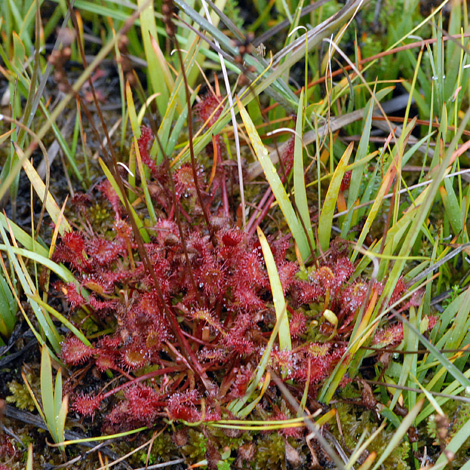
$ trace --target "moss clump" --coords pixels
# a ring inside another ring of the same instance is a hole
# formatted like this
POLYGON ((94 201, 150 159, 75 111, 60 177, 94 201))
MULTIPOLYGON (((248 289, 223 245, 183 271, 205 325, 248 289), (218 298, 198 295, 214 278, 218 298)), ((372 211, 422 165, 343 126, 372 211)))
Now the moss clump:
MULTIPOLYGON (((23 384, 21 384, 15 380, 14 380, 7 385, 12 395, 6 397, 6 402, 14 404, 18 408, 23 410, 27 410, 33 412, 36 408, 33 400, 29 392, 27 387, 23 384)), ((33 383, 33 377, 31 374, 27 374, 27 378, 29 383, 33 383)))
POLYGON ((258 440, 256 456, 255 457, 256 464, 255 468, 262 470, 264 469, 281 468, 285 467, 285 442, 283 437, 278 434, 270 434, 258 440))
POLYGON ((205 455, 207 450, 207 439, 202 432, 198 431, 195 429, 189 429, 187 435, 187 443, 182 446, 182 452, 186 459, 191 462, 197 462, 201 460, 205 459, 205 455))
MULTIPOLYGON (((331 430, 332 434, 337 438, 339 442, 344 442, 349 449, 354 449, 363 432, 366 432, 366 438, 376 431, 380 423, 377 422, 372 411, 368 410, 361 411, 351 405, 343 403, 337 403, 337 408, 342 430, 341 435, 336 425, 332 425, 331 430)), ((393 468, 399 470, 407 470, 409 467, 408 460, 410 448, 410 444, 407 440, 403 440, 394 450, 384 463, 384 468, 393 468)), ((384 430, 373 440, 367 449, 369 453, 375 451, 378 455, 382 455, 384 450, 390 442, 396 430, 392 428, 390 431, 384 430)))

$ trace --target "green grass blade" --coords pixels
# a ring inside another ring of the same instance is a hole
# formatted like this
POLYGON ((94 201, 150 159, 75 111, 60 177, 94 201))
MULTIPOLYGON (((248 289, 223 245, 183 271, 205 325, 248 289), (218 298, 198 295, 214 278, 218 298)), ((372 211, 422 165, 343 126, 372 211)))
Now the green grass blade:
POLYGON ((41 364, 40 381, 42 405, 46 424, 55 442, 59 442, 56 438, 54 422, 55 421, 54 399, 52 369, 51 360, 47 348, 43 345, 41 355, 41 364))
POLYGON ((310 250, 307 238, 300 222, 297 217, 287 194, 279 176, 272 162, 269 157, 267 149, 265 148, 253 123, 241 101, 237 99, 240 112, 243 121, 258 159, 273 192, 300 251, 303 260, 305 261, 310 254, 310 250))
POLYGON ((23 167, 41 202, 45 202, 47 212, 56 225, 60 220, 59 234, 63 235, 67 231, 71 231, 71 226, 62 214, 60 209, 52 195, 48 192, 46 198, 46 187, 42 180, 28 159, 24 159, 24 154, 18 146, 15 146, 17 154, 23 161, 23 167))
POLYGON ((258 235, 267 269, 270 283, 277 320, 280 322, 279 331, 279 345, 281 350, 286 349, 290 351, 292 348, 291 340, 288 317, 285 313, 286 309, 286 304, 282 287, 277 267, 272 252, 265 236, 261 229, 257 226, 258 235))
MULTIPOLYGON (((417 356, 411 353, 405 355, 401 369, 401 373, 398 382, 398 386, 405 386, 411 376, 416 376, 416 366, 417 356)), ((411 329, 404 328, 404 351, 417 351, 419 343, 418 338, 411 329)), ((392 401, 388 408, 392 410, 395 406, 403 392, 397 389, 394 394, 392 401)), ((413 307, 410 311, 410 322, 416 322, 416 313, 413 307)), ((410 406, 415 405, 410 403, 410 406)))
POLYGON ((34 241, 32 237, 17 225, 6 217, 5 215, 0 213, 0 224, 7 230, 11 230, 16 240, 28 250, 31 251, 36 252, 37 254, 47 258, 49 253, 49 251, 45 246, 41 245, 38 241, 34 241))
MULTIPOLYGON (((91 343, 82 332, 75 327, 70 321, 58 312, 52 307, 50 306, 37 296, 35 296, 34 299, 39 305, 45 309, 52 315, 57 319, 66 327, 87 346, 93 347, 91 343)), ((83 294, 83 289, 82 292, 83 294)))
MULTIPOLYGON (((163 56, 156 56, 155 52, 152 46, 152 37, 158 45, 158 40, 153 3, 146 0, 137 0, 137 4, 140 9, 140 21, 143 44, 147 61, 148 73, 152 87, 154 92, 160 94, 157 98, 157 105, 161 116, 165 115, 166 107, 168 103, 168 90, 165 82, 162 78, 161 67, 159 60, 163 56)), ((166 67, 166 63, 163 65, 166 67)))
POLYGON ((26 465, 26 470, 33 470, 33 446, 31 442, 28 446, 27 460, 26 465))
POLYGON ((294 174, 294 187, 295 203, 300 217, 306 229, 312 248, 314 248, 314 237, 311 223, 307 198, 304 172, 302 135, 303 131, 303 111, 304 97, 303 90, 299 98, 299 104, 297 112, 296 133, 295 137, 294 160, 293 172, 294 174))
POLYGON ((255 375, 248 386, 244 396, 231 402, 228 407, 229 411, 238 417, 245 417, 250 413, 253 407, 249 404, 243 408, 243 407, 251 397, 260 383, 270 359, 271 352, 282 321, 282 317, 286 315, 285 310, 281 319, 277 319, 275 327, 271 333, 270 338, 259 363, 258 363, 255 375))
POLYGON ((418 336, 419 339, 423 344, 429 351, 446 370, 463 386, 470 390, 470 381, 457 367, 430 342, 425 336, 421 335, 417 329, 406 318, 400 317, 401 321, 418 336))
POLYGON ((324 202, 320 216, 318 227, 318 233, 319 243, 322 250, 325 251, 329 248, 333 218, 335 212, 338 195, 342 180, 352 152, 354 145, 352 142, 347 148, 340 160, 332 177, 324 202))
MULTIPOLYGON (((0 250, 5 251, 12 254, 30 259, 46 267, 51 270, 55 273, 63 280, 68 283, 76 283, 76 280, 73 274, 66 268, 62 265, 56 263, 46 257, 25 249, 14 247, 12 247, 7 244, 0 244, 0 250)), ((78 282, 76 285, 79 286, 78 282)))
MULTIPOLYGON (((361 134, 361 138, 357 150, 355 157, 355 163, 358 163, 362 160, 367 158, 370 141, 370 135, 375 102, 374 98, 371 98, 364 110, 364 123, 361 134)), ((352 171, 348 193, 348 201, 347 206, 349 210, 354 206, 359 195, 360 188, 365 167, 361 165, 352 170, 352 171)), ((341 228, 341 237, 346 239, 355 213, 351 210, 346 217, 341 228)), ((385 95, 394 89, 390 87, 375 93, 375 98, 380 101, 385 95)))
POLYGON ((0 275, 0 335, 4 337, 4 338, 8 338, 12 332, 16 323, 16 317, 17 307, 16 302, 12 294, 9 286, 6 281, 2 275, 0 275))
POLYGON ((57 430, 57 420, 60 414, 61 409, 62 405, 62 374, 60 368, 56 375, 54 390, 53 406, 54 408, 54 421, 56 432, 57 430))
POLYGON ((455 236, 461 235, 463 228, 461 224, 461 210, 452 182, 448 179, 444 179, 444 186, 440 186, 440 193, 446 214, 448 218, 453 231, 455 236))

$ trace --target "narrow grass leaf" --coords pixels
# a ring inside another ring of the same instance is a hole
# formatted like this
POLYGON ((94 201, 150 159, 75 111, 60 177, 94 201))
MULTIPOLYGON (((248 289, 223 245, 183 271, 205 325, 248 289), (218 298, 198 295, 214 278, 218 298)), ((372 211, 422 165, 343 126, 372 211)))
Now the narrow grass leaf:
POLYGON ((162 78, 162 67, 166 66, 166 61, 163 65, 159 60, 161 57, 156 55, 152 46, 151 37, 157 42, 157 29, 155 20, 153 3, 146 0, 137 0, 137 4, 140 10, 141 29, 142 35, 150 82, 155 93, 159 93, 157 100, 157 105, 161 116, 164 116, 168 102, 168 90, 165 82, 162 78))
POLYGON ((470 381, 454 364, 431 343, 425 336, 421 335, 417 329, 404 317, 400 317, 401 321, 409 328, 413 330, 418 337, 420 341, 436 358, 457 381, 463 386, 470 390, 470 381))
MULTIPOLYGON (((244 396, 231 402, 228 407, 229 411, 239 417, 246 416, 251 410, 249 406, 242 409, 244 405, 245 405, 261 382, 264 373, 268 364, 273 346, 281 324, 282 318, 277 319, 274 329, 271 333, 270 337, 260 361, 257 366, 255 375, 248 386, 244 396)), ((286 311, 284 311, 283 316, 286 315, 286 311)))
POLYGON ((43 301, 40 297, 36 295, 37 296, 33 297, 35 301, 57 319, 66 327, 87 346, 93 347, 92 343, 88 340, 86 336, 79 330, 66 318, 58 312, 52 307, 43 301))
POLYGON ((131 87, 128 81, 126 81, 126 95, 127 109, 132 130, 134 135, 136 139, 140 139, 141 133, 140 126, 138 122, 137 114, 133 97, 131 87))
POLYGON ((0 275, 0 335, 4 337, 4 338, 8 338, 12 332, 16 323, 16 313, 18 309, 14 298, 12 294, 9 286, 2 275, 0 275))
POLYGON ((33 447, 32 443, 29 443, 28 447, 27 460, 26 466, 26 470, 33 470, 33 447))
MULTIPOLYGON (((412 353, 412 351, 416 351, 419 345, 418 338, 411 329, 404 328, 404 350, 411 353, 404 355, 403 363, 398 383, 399 386, 404 386, 408 381, 410 376, 416 376, 416 365, 417 355, 412 353)), ((398 401, 400 396, 402 395, 402 391, 398 389, 395 392, 389 408, 393 409, 398 401)), ((415 322, 417 317, 414 308, 410 308, 410 322, 415 322)), ((409 403, 410 408, 414 404, 409 403)))
MULTIPOLYGON (((453 397, 458 395, 466 390, 466 387, 462 386, 459 381, 455 380, 442 390, 441 389, 441 393, 447 395, 447 397, 436 397, 436 400, 439 405, 442 406, 448 401, 453 399, 453 397)), ((435 412, 434 407, 430 404, 424 408, 416 420, 416 426, 430 415, 435 412)), ((464 377, 470 378, 470 368, 464 372, 464 377)), ((427 386, 428 392, 430 389, 429 384, 427 386)))
MULTIPOLYGON (((82 171, 80 171, 75 158, 75 154, 71 150, 67 142, 61 131, 56 124, 52 122, 51 127, 54 133, 55 137, 66 157, 67 161, 72 169, 76 178, 81 182, 84 180, 82 171)), ((48 120, 50 117, 50 113, 48 108, 41 102, 39 102, 42 111, 48 120)))
POLYGON ((68 400, 69 396, 65 395, 62 400, 58 415, 57 416, 57 433, 60 440, 59 442, 62 442, 65 438, 65 425, 68 412, 68 400))
POLYGON ((461 218, 461 210, 454 188, 450 179, 444 179, 444 186, 440 186, 440 193, 443 203, 445 211, 450 223, 455 236, 460 235, 462 231, 461 218))
POLYGON ((323 205, 319 220, 318 229, 318 237, 320 246, 323 251, 326 251, 329 247, 333 218, 335 211, 339 192, 342 180, 352 152, 355 144, 352 141, 343 154, 335 170, 330 183, 323 205))
POLYGON ((41 395, 42 405, 46 423, 51 434, 55 442, 57 442, 53 424, 55 421, 54 398, 52 370, 51 360, 47 348, 43 345, 41 353, 41 368, 40 377, 41 395))
MULTIPOLYGON (((57 437, 58 425, 57 419, 59 418, 62 405, 62 374, 60 368, 57 372, 56 377, 54 389, 53 403, 54 411, 54 428, 56 432, 57 437)), ((60 442, 63 438, 59 440, 60 442)))
POLYGON ((134 148, 136 156, 138 169, 141 176, 141 184, 144 194, 147 208, 152 224, 156 224, 157 220, 155 210, 148 187, 147 183, 147 179, 145 169, 143 165, 140 153, 138 142, 134 136, 134 148))
POLYGON ((462 346, 462 342, 467 334, 467 330, 466 325, 469 318, 470 310, 470 287, 466 289, 466 290, 463 296, 461 304, 458 310, 456 315, 453 319, 453 323, 450 329, 451 334, 445 344, 444 349, 457 349, 462 346))
POLYGON ((305 261, 310 254, 310 250, 307 238, 301 224, 296 215, 285 189, 273 164, 269 157, 267 149, 265 148, 253 123, 241 101, 237 97, 238 107, 247 132, 256 154, 283 214, 300 251, 303 260, 305 261))
MULTIPOLYGON (((365 118, 362 132, 355 158, 355 163, 359 162, 366 157, 369 146, 369 140, 372 122, 372 118, 374 107, 374 102, 371 98, 364 112, 365 118)), ((358 168, 354 168, 352 171, 348 195, 348 209, 351 209, 355 204, 358 197, 364 170, 364 168, 361 164, 358 168)), ((354 212, 350 210, 343 223, 341 230, 342 230, 341 234, 342 238, 347 239, 348 234, 352 219, 354 215, 354 212)))
POLYGON ((307 199, 303 160, 303 145, 302 141, 303 125, 303 113, 304 95, 302 90, 299 100, 297 115, 295 140, 294 155, 294 164, 293 168, 294 178, 294 187, 295 203, 300 217, 307 232, 312 248, 314 248, 314 240, 307 199))
MULTIPOLYGON (((58 223, 61 211, 52 195, 48 192, 46 198, 46 187, 42 180, 32 165, 26 158, 23 162, 23 167, 40 200, 44 203, 45 197, 46 208, 47 212, 54 223, 58 223)), ((67 220, 62 215, 58 232, 62 235, 67 231, 72 231, 71 227, 67 220)), ((21 159, 24 155, 19 147, 15 145, 15 149, 21 159)))
POLYGON ((0 145, 2 145, 8 137, 9 138, 14 133, 15 129, 11 129, 0 135, 0 145))
POLYGON ((437 401, 431 393, 427 390, 415 376, 411 376, 414 381, 422 391, 426 398, 429 402, 436 412, 442 416, 444 415, 444 413, 437 401))
POLYGON ((173 90, 174 86, 174 81, 169 69, 167 62, 157 40, 150 34, 150 39, 153 51, 154 51, 160 70, 160 72, 163 76, 166 86, 168 90, 173 90))
POLYGON ((266 265, 273 297, 273 301, 277 319, 280 323, 279 330, 279 346, 281 350, 291 350, 292 348, 288 317, 285 314, 286 308, 286 304, 282 286, 276 264, 272 252, 265 236, 261 229, 257 226, 257 231, 266 265))
MULTIPOLYGON (((0 250, 9 253, 30 259, 46 267, 54 272, 63 280, 68 283, 76 283, 76 279, 72 273, 66 268, 62 265, 56 263, 46 257, 43 256, 26 249, 14 247, 12 247, 6 244, 0 244, 0 250)), ((78 282, 76 285, 79 286, 78 282)))

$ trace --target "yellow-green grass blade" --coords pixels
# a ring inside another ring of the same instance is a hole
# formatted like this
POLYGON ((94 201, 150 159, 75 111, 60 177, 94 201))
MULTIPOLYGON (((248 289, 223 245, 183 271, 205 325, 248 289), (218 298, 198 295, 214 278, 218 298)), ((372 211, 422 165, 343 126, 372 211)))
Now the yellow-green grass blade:
MULTIPOLYGON (((357 241, 357 246, 362 246, 363 243, 368 234, 373 223, 382 207, 383 202, 383 198, 389 191, 401 166, 401 159, 402 155, 399 150, 398 146, 396 146, 392 159, 382 180, 382 183, 375 197, 374 203, 368 212, 368 215, 357 241)), ((407 136, 411 133, 413 127, 409 126, 407 128, 407 136)), ((354 262, 358 254, 356 251, 352 256, 351 260, 354 262)))
MULTIPOLYGON (((233 413, 235 416, 242 417, 246 416, 251 412, 254 402, 256 405, 257 400, 245 406, 245 405, 261 382, 264 373, 269 362, 271 353, 278 332, 282 318, 277 319, 275 327, 271 333, 270 338, 259 363, 258 364, 255 375, 248 386, 244 396, 231 402, 228 407, 229 411, 233 413)), ((285 310, 282 316, 286 315, 285 310)))
MULTIPOLYGON (((48 192, 46 198, 46 187, 42 180, 32 165, 29 160, 23 159, 23 167, 40 200, 44 203, 45 199, 46 209, 53 222, 57 224, 60 220, 59 233, 62 235, 67 232, 72 230, 70 225, 63 215, 53 196, 48 192)), ((15 147, 19 157, 23 158, 24 155, 21 149, 17 145, 15 147)))
POLYGON ((255 127, 243 104, 237 97, 237 101, 241 116, 257 157, 262 167, 266 177, 274 194, 294 238, 298 246, 302 259, 305 261, 310 254, 310 250, 307 238, 302 226, 295 212, 279 176, 272 162, 269 157, 268 152, 263 144, 255 127))
POLYGON ((344 152, 335 170, 330 183, 323 205, 319 220, 318 229, 318 237, 320 246, 323 251, 326 251, 329 247, 333 220, 339 191, 348 162, 355 144, 351 143, 344 152))
POLYGON ((297 112, 296 132, 295 136, 294 159, 294 165, 293 169, 294 177, 294 189, 295 203, 300 217, 307 233, 312 248, 314 248, 314 239, 312 227, 310 219, 309 210, 307 199, 304 171, 303 158, 303 145, 302 141, 303 125, 303 113, 304 95, 302 90, 299 100, 299 104, 297 112))
POLYGON ((291 350, 292 348, 291 340, 288 317, 285 313, 286 309, 286 303, 279 275, 275 261, 272 252, 265 236, 261 229, 257 227, 258 235, 266 265, 273 297, 273 301, 277 319, 280 323, 279 330, 279 346, 281 350, 291 350))
POLYGON ((115 37, 103 46, 89 66, 87 68, 73 84, 71 93, 67 94, 56 106, 48 119, 37 132, 31 144, 26 151, 23 158, 13 164, 5 179, 0 187, 0 200, 4 196, 6 192, 15 181, 23 163, 23 160, 29 159, 34 149, 34 144, 38 143, 46 134, 49 130, 51 126, 65 109, 68 103, 72 100, 95 69, 101 64, 103 60, 114 47, 120 37, 122 37, 123 31, 121 30, 115 37))
POLYGON ((33 446, 31 442, 28 446, 27 460, 26 465, 26 470, 33 470, 33 446))
POLYGON ((0 223, 6 230, 11 230, 16 240, 24 246, 26 250, 32 251, 37 253, 37 254, 47 258, 49 252, 47 248, 46 248, 37 241, 34 241, 32 237, 17 225, 6 217, 5 215, 0 213, 0 223))
POLYGON ((444 179, 444 186, 439 187, 440 193, 444 207, 445 212, 448 218, 453 231, 455 236, 461 235, 463 228, 461 217, 461 210, 452 182, 448 179, 444 179))
MULTIPOLYGON (((404 351, 407 351, 411 353, 405 355, 401 369, 401 373, 398 382, 398 386, 405 386, 410 377, 416 375, 416 371, 417 355, 410 352, 417 351, 419 344, 418 337, 414 334, 413 330, 404 327, 404 351)), ((392 411, 402 394, 401 390, 397 389, 394 394, 391 404, 388 406, 392 411)), ((419 318, 416 314, 415 309, 411 307, 410 312, 410 322, 412 322, 416 325, 419 318)), ((407 405, 411 408, 414 404, 410 400, 407 405)), ((414 392, 414 397, 417 397, 414 392)))
POLYGON ((63 399, 62 397, 63 393, 62 382, 62 372, 60 368, 57 373, 56 378, 54 392, 54 420, 53 424, 54 428, 54 432, 57 440, 54 442, 60 442, 64 440, 64 436, 65 422, 67 414, 68 408, 68 398, 67 394, 63 399))
MULTIPOLYGON (((79 285, 74 276, 69 270, 62 265, 56 263, 44 256, 26 249, 16 247, 12 247, 8 244, 0 244, 0 250, 3 251, 10 252, 15 255, 23 257, 28 258, 46 267, 54 272, 63 280, 68 283, 75 283, 78 287, 79 285)), ((0 228, 3 230, 3 227, 0 228)))
POLYGON ((424 335, 420 334, 418 329, 404 317, 401 317, 401 320, 407 328, 411 329, 418 337, 420 342, 429 350, 430 354, 434 356, 439 362, 447 371, 451 375, 463 386, 470 390, 470 380, 442 353, 438 350, 436 346, 431 343, 424 335))
MULTIPOLYGON (((387 94, 392 91, 394 87, 389 87, 375 93, 375 98, 371 98, 364 110, 364 116, 365 118, 360 140, 355 157, 355 163, 357 164, 368 158, 367 154, 370 143, 370 134, 371 130, 373 113, 376 100, 380 100, 387 94)), ((341 233, 342 238, 346 239, 355 213, 350 210, 354 205, 358 197, 365 166, 360 165, 352 170, 349 189, 348 190, 348 202, 347 206, 350 211, 346 216, 341 228, 342 232, 341 233)))
POLYGON ((54 422, 55 422, 54 397, 51 360, 47 348, 43 345, 41 355, 41 367, 40 378, 41 394, 43 413, 44 411, 45 422, 55 442, 59 442, 56 438, 54 422))
POLYGON ((86 336, 79 330, 66 318, 58 312, 52 307, 43 301, 40 297, 36 295, 33 298, 39 305, 45 309, 52 315, 57 319, 88 347, 93 347, 92 343, 88 340, 86 336))

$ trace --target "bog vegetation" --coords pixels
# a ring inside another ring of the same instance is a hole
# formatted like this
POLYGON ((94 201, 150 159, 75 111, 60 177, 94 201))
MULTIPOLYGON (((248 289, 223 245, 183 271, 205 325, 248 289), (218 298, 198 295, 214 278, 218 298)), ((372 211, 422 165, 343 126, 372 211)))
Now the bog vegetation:
POLYGON ((467 219, 469 211, 469 30, 467 1, 322 0, 309 4, 296 0, 245 3, 237 0, 87 1, 24 0, 0 3, 1 170, 0 383, 0 468, 205 468, 470 469, 470 370, 467 365, 470 336, 469 242, 467 219))

